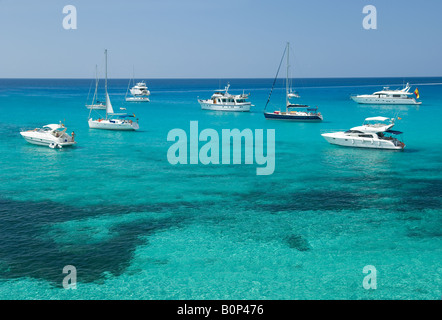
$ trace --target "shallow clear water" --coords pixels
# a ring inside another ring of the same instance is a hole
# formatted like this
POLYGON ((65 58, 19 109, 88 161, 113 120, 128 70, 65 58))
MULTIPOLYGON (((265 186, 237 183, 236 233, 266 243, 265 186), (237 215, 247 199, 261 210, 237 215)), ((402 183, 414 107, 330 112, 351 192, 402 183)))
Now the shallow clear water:
MULTIPOLYGON (((122 106, 139 118, 140 130, 136 132, 114 132, 88 129, 88 110, 84 107, 93 80, 60 80, 0 79, 0 178, 0 299, 439 299, 442 295, 442 231, 441 200, 442 188, 441 159, 442 78, 405 79, 418 87, 423 104, 419 106, 363 106, 350 101, 349 94, 374 92, 386 85, 401 87, 404 79, 299 79, 295 83, 304 103, 319 107, 324 116, 323 123, 295 123, 267 120, 261 115, 274 79, 148 80, 147 84, 152 93, 150 103, 124 103, 128 80, 110 79, 108 88, 115 110, 122 106), (256 164, 228 165, 171 165, 167 160, 167 150, 174 143, 166 141, 170 129, 179 128, 189 132, 189 121, 198 121, 199 129, 212 128, 221 134, 221 129, 276 129, 276 159, 274 174, 266 176, 256 175, 256 164), (394 129, 403 131, 406 148, 403 152, 346 148, 330 145, 321 137, 321 133, 360 125, 366 117, 379 115, 399 118, 394 129), (32 145, 23 140, 18 131, 61 121, 76 133, 77 147, 58 150, 32 145), (229 80, 231 93, 250 92, 253 105, 251 113, 229 113, 201 111, 196 98, 208 98, 217 87, 224 87, 229 80), (365 265, 374 265, 377 271, 377 290, 367 290, 362 285, 365 265), (66 264, 77 268, 77 290, 65 290, 62 285, 66 264)), ((268 108, 279 108, 284 102, 282 83, 278 83, 268 108)))

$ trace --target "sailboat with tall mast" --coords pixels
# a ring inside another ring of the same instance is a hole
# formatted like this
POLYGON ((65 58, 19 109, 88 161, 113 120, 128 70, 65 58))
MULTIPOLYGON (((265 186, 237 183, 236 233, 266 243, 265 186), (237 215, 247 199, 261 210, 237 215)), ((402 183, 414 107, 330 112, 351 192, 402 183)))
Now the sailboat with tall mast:
MULTIPOLYGON (((91 104, 86 104, 86 107, 89 109, 97 109, 104 110, 106 109, 106 105, 102 102, 98 100, 98 86, 99 82, 97 68, 97 64, 95 74, 96 77, 95 82, 95 89, 94 96, 93 96, 91 104)), ((88 95, 88 101, 89 99, 89 93, 88 95)))
POLYGON ((266 104, 264 110, 264 115, 266 119, 277 119, 281 120, 302 121, 307 121, 311 122, 318 121, 322 121, 323 117, 320 112, 317 112, 318 108, 317 107, 313 108, 307 105, 301 104, 295 104, 291 103, 290 98, 299 98, 298 94, 292 90, 291 85, 291 81, 289 81, 290 61, 290 43, 287 43, 275 78, 266 104), (286 104, 285 111, 278 110, 271 112, 266 112, 266 109, 270 100, 281 66, 283 62, 284 56, 286 56, 286 63, 287 67, 286 76, 286 95, 285 93, 286 100, 286 104))
POLYGON ((114 112, 109 96, 107 88, 107 48, 105 51, 105 87, 106 109, 106 114, 104 118, 99 118, 94 120, 91 116, 91 112, 95 109, 90 109, 88 123, 90 128, 94 129, 117 130, 139 130, 138 118, 135 121, 130 118, 135 118, 135 115, 124 113, 114 113, 114 112))

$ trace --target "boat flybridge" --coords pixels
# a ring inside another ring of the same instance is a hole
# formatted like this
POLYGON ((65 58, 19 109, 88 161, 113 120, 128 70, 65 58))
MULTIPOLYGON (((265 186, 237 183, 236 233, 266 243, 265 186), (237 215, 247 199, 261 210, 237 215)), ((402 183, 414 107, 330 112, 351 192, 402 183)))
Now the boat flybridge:
POLYGON ((44 146, 48 146, 52 148, 61 148, 67 146, 71 146, 76 144, 76 141, 74 141, 74 135, 70 136, 66 133, 67 128, 62 124, 50 124, 46 125, 41 128, 37 128, 30 130, 20 132, 23 138, 28 142, 32 144, 40 145, 44 146))
POLYGON ((355 95, 351 96, 351 99, 360 104, 380 104, 385 105, 389 104, 402 105, 420 105, 422 102, 415 100, 419 98, 419 93, 417 87, 414 92, 409 92, 411 88, 410 84, 408 82, 405 87, 401 89, 392 90, 388 87, 384 87, 383 90, 372 93, 374 94, 362 95, 355 95), (417 98, 412 97, 413 93, 417 98))
POLYGON ((230 111, 245 112, 249 112, 252 105, 250 101, 247 100, 250 94, 245 94, 233 95, 228 92, 229 87, 230 89, 230 84, 226 84, 228 85, 223 89, 219 89, 214 92, 210 99, 202 100, 203 99, 198 99, 199 104, 201 105, 201 109, 205 110, 222 111, 230 111))
POLYGON ((92 109, 90 110, 88 123, 90 128, 94 129, 117 130, 124 130, 128 131, 133 130, 138 130, 139 128, 138 119, 134 120, 130 119, 136 116, 132 114, 122 113, 114 113, 114 111, 108 94, 107 87, 107 50, 105 50, 106 70, 105 87, 106 109, 106 114, 104 118, 99 118, 94 120, 91 116, 92 109))
POLYGON ((402 134, 400 131, 390 130, 394 126, 395 118, 376 117, 366 118, 364 122, 361 126, 354 127, 347 131, 343 132, 337 132, 321 134, 329 143, 342 146, 353 147, 378 149, 401 150, 405 149, 405 144, 394 136, 402 134))
MULTIPOLYGON (((289 78, 290 60, 289 62, 290 54, 289 56, 290 45, 288 42, 282 57, 280 66, 280 68, 285 54, 286 56, 287 63, 286 82, 286 106, 285 111, 276 110, 272 112, 267 112, 265 111, 270 100, 271 94, 278 75, 277 74, 272 88, 264 110, 264 115, 266 119, 288 120, 295 121, 300 121, 315 122, 322 121, 324 116, 319 112, 317 107, 311 107, 307 105, 301 104, 295 104, 290 101, 291 98, 300 98, 299 94, 291 90, 291 82, 289 78)), ((279 67, 278 70, 279 73, 279 67)))

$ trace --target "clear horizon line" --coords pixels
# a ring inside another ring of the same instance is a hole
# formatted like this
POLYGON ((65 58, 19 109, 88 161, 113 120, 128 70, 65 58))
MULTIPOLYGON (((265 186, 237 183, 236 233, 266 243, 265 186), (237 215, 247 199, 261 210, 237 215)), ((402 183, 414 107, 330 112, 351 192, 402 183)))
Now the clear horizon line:
MULTIPOLYGON (((366 76, 368 77, 363 76, 353 77, 349 76, 341 77, 291 77, 291 79, 384 79, 382 78, 389 79, 420 78, 442 78, 442 74, 441 76, 366 76)), ((216 80, 221 79, 226 80, 231 79, 235 79, 239 80, 244 79, 274 79, 274 77, 169 77, 164 77, 159 78, 155 77, 149 78, 137 77, 137 79, 162 80, 216 80)), ((95 79, 95 77, 42 77, 1 77, 0 80, 17 79, 34 79, 39 80, 43 79, 52 80, 67 80, 78 79, 78 80, 87 79, 85 80, 95 79)), ((122 80, 133 79, 127 77, 108 77, 108 79, 122 80)), ((280 79, 285 79, 281 77, 280 79)))

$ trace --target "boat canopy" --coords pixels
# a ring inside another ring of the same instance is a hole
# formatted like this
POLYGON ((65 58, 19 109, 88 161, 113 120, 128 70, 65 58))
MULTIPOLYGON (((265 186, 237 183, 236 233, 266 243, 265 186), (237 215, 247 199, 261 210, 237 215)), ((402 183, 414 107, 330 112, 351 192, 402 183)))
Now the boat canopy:
POLYGON ((366 118, 365 121, 383 121, 390 120, 390 118, 379 116, 378 117, 374 117, 366 118))
POLYGON ((42 128, 48 128, 52 130, 54 130, 64 127, 59 124, 49 124, 47 125, 46 125, 42 128))

